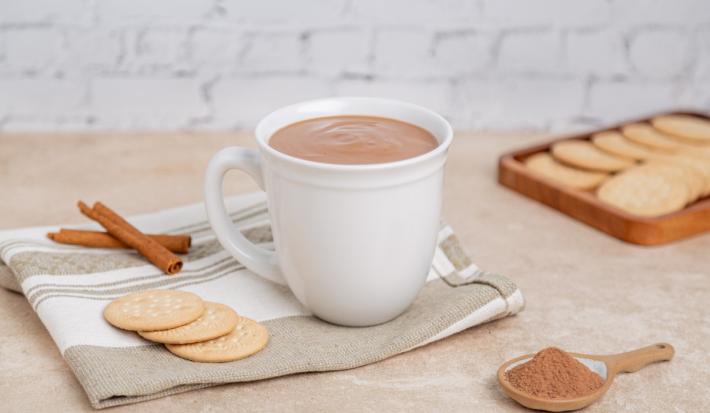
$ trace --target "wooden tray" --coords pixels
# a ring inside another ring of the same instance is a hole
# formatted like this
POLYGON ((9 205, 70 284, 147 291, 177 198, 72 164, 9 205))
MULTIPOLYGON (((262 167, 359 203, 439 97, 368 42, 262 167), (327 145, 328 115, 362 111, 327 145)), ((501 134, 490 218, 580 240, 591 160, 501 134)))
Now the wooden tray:
POLYGON ((522 163, 528 156, 548 150, 552 144, 560 140, 575 139, 589 139, 592 134, 608 130, 613 130, 630 123, 649 121, 652 117, 664 114, 687 114, 710 119, 706 114, 684 111, 661 113, 640 119, 630 120, 607 128, 581 134, 559 138, 550 142, 505 154, 499 160, 498 179, 501 184, 572 217, 621 240, 640 245, 658 245, 689 237, 710 230, 710 197, 703 198, 677 212, 657 217, 642 217, 631 214, 601 202, 593 193, 572 188, 533 173, 522 163))

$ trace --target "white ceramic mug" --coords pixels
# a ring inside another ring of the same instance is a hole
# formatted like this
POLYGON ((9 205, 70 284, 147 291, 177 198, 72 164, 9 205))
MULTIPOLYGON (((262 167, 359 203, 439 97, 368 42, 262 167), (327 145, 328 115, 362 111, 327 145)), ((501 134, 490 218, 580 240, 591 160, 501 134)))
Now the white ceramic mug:
POLYGON ((236 147, 224 148, 211 159, 205 176, 205 201, 210 224, 223 247, 253 272, 277 283, 287 285, 302 304, 318 317, 333 323, 350 326, 375 325, 395 318, 409 306, 423 285, 430 269, 437 241, 442 199, 443 169, 453 133, 450 124, 438 114, 417 105, 381 98, 330 98, 291 105, 275 111, 261 120, 256 129, 258 150, 236 147), (366 115, 393 118, 419 126, 431 132, 440 143, 434 150, 416 157, 388 163, 347 165, 319 163, 290 156, 269 147, 269 139, 279 129, 301 120, 334 115, 366 115), (275 248, 275 252, 264 249, 249 242, 235 227, 225 211, 222 190, 223 175, 231 169, 239 169, 249 174, 266 193, 275 248))

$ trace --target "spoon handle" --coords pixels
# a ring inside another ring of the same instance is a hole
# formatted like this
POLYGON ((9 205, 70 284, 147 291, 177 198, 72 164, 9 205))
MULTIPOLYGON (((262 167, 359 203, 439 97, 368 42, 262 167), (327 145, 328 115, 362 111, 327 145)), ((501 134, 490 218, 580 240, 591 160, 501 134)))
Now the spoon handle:
POLYGON ((673 346, 667 343, 658 343, 653 345, 645 347, 635 350, 623 353, 607 356, 607 363, 609 367, 614 373, 623 372, 635 372, 648 365, 655 362, 671 360, 675 352, 673 346))

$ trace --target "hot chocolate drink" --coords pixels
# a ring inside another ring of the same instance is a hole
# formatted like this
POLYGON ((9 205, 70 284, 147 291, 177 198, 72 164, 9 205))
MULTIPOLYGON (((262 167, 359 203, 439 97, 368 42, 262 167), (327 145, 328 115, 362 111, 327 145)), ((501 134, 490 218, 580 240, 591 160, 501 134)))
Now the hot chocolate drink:
POLYGON ((417 156, 429 152, 438 146, 438 141, 431 133, 420 127, 394 119, 370 116, 353 116, 347 115, 316 118, 302 121, 284 127, 273 134, 269 141, 270 146, 285 154, 307 160, 324 163, 341 164, 371 164, 397 161, 417 156))

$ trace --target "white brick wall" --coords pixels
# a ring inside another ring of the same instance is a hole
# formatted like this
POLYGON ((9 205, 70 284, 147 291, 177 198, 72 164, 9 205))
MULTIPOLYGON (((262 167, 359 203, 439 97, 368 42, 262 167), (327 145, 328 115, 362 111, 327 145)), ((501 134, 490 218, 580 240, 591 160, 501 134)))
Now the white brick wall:
POLYGON ((300 33, 295 32, 275 33, 251 33, 245 41, 247 46, 240 56, 237 70, 246 74, 275 73, 295 73, 304 69, 304 52, 305 44, 300 33))
POLYGON ((529 74, 555 75, 561 70, 560 64, 561 40, 557 32, 545 29, 543 30, 527 30, 507 33, 502 36, 498 58, 498 68, 501 73, 522 75, 529 74))
POLYGON ((7 63, 10 68, 19 72, 30 73, 41 71, 44 69, 51 69, 53 63, 55 63, 62 47, 63 40, 61 36, 57 36, 52 30, 41 28, 20 28, 22 29, 8 30, 4 37, 4 52, 7 63))
POLYGON ((191 129, 249 128, 268 111, 299 100, 336 95, 386 96, 412 101, 439 110, 459 128, 496 129, 555 129, 599 125, 654 110, 681 107, 710 111, 710 1, 706 0, 150 0, 0 0, 0 130, 191 129))
POLYGON ((609 1, 605 0, 537 0, 533 1, 515 0, 485 0, 485 16, 496 24, 506 27, 547 27, 551 26, 576 28, 595 27, 608 24, 611 18, 609 1))
POLYGON ((606 119, 615 118, 620 113, 629 112, 629 106, 639 113, 650 112, 664 109, 669 106, 664 102, 673 101, 678 92, 677 87, 671 83, 650 83, 642 81, 618 81, 612 80, 594 82, 590 85, 588 98, 589 102, 588 113, 595 118, 606 119))
POLYGON ((89 24, 94 11, 90 5, 88 0, 64 0, 60 1, 52 0, 25 0, 19 1, 5 0, 0 3, 0 24, 5 25, 46 24, 65 24, 78 25, 89 24))
POLYGON ((93 79, 90 85, 92 105, 92 113, 98 122, 112 128, 131 127, 135 125, 139 125, 149 128, 175 128, 188 127, 190 123, 207 115, 207 107, 202 97, 201 84, 198 80, 191 78, 183 78, 141 77, 133 76, 128 78, 118 77, 114 78, 104 77, 93 79))
POLYGON ((385 78, 425 78, 429 76, 436 76, 432 63, 434 59, 432 58, 433 39, 430 33, 417 28, 408 28, 406 29, 387 29, 379 30, 376 34, 373 54, 374 58, 373 72, 385 78))
POLYGON ((74 82, 62 79, 52 78, 15 78, 13 79, 0 79, 0 111, 8 118, 27 119, 35 117, 44 120, 55 118, 59 119, 81 115, 86 104, 86 86, 80 82, 74 82))
POLYGON ((211 84, 206 92, 206 97, 212 104, 213 119, 207 120, 207 127, 224 128, 240 128, 253 126, 260 118, 276 108, 300 101, 332 95, 331 89, 328 82, 309 76, 287 75, 268 75, 256 77, 227 77, 218 79, 211 84))
POLYGON ((627 56, 623 37, 618 30, 609 29, 574 32, 568 33, 565 38, 565 50, 567 62, 567 70, 578 75, 594 75, 600 77, 627 76, 629 72, 627 61, 627 56))
POLYGON ((692 57, 690 45, 691 39, 680 29, 644 29, 630 37, 630 51, 629 58, 636 73, 643 77, 662 79, 687 76, 692 57))
POLYGON ((316 74, 328 77, 335 77, 342 74, 367 73, 370 57, 370 46, 373 40, 370 32, 361 28, 346 29, 339 29, 320 30, 310 33, 308 40, 308 57, 307 67, 316 74))
POLYGON ((392 80, 378 80, 355 79, 351 80, 344 80, 338 83, 334 93, 343 96, 375 96, 398 99, 426 106, 441 113, 454 113, 451 84, 445 81, 429 81, 421 83, 416 83, 416 88, 411 81, 391 79, 392 80))

